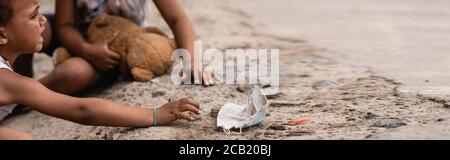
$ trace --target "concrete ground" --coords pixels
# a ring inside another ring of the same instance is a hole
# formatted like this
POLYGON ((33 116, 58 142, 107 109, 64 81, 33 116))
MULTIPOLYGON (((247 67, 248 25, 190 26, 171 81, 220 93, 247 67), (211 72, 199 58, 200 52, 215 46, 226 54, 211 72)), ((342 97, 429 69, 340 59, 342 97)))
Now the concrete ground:
MULTIPOLYGON (((331 51, 325 56, 335 60, 349 64, 369 67, 381 75, 395 79, 403 84, 399 91, 409 94, 416 94, 448 101, 450 93, 450 44, 450 1, 444 0, 436 0, 432 1, 424 0, 323 0, 319 1, 307 0, 261 0, 256 3, 252 1, 229 0, 233 6, 243 10, 265 26, 260 32, 288 39, 304 39, 309 43, 331 51)), ((401 129, 391 134, 385 134, 379 138, 449 139, 450 123, 440 123, 433 125, 401 129), (419 135, 410 131, 420 131, 419 135)))
MULTIPOLYGON (((176 86, 170 83, 167 75, 148 83, 122 82, 106 89, 87 92, 83 97, 96 97, 134 106, 146 106, 165 103, 169 99, 186 96, 192 97, 202 102, 204 113, 200 119, 192 123, 178 122, 172 126, 164 127, 139 129, 83 126, 33 112, 29 114, 12 118, 2 123, 2 127, 14 128, 31 133, 38 139, 234 139, 450 139, 450 102, 450 75, 446 74, 450 69, 450 56, 446 52, 450 47, 447 43, 450 39, 450 1, 440 0, 429 1, 425 0, 324 0, 318 1, 308 0, 248 0, 244 1, 232 0, 215 1, 205 0, 180 0, 194 23, 199 39, 204 41, 207 48, 213 47, 221 49, 232 48, 257 48, 280 47, 280 66, 281 94, 270 99, 270 113, 264 123, 248 130, 243 135, 228 135, 216 128, 217 111, 223 104, 231 102, 244 102, 247 96, 234 86, 220 85, 208 88, 197 86, 176 86), (306 125, 294 126, 287 126, 282 122, 307 116, 311 119, 306 125)), ((52 69, 50 58, 38 54, 35 58, 37 75, 44 75, 52 69)), ((164 28, 165 24, 156 13, 150 18, 153 25, 164 28)), ((54 0, 43 0, 43 11, 51 11, 54 0)))
POLYGON ((450 87, 450 64, 449 44, 450 38, 450 1, 442 0, 429 1, 425 0, 344 0, 340 1, 328 0, 315 1, 309 0, 286 0, 282 1, 272 0, 248 1, 230 0, 233 7, 241 8, 266 27, 261 28, 261 32, 282 37, 297 39, 303 39, 317 46, 334 51, 329 56, 338 61, 371 67, 375 70, 385 75, 393 78, 407 85, 450 87))

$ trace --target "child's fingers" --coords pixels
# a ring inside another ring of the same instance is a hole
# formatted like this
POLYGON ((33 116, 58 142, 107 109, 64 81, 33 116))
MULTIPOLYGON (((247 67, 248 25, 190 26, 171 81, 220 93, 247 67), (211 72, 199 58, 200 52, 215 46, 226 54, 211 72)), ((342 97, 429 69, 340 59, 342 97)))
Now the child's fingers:
POLYGON ((206 76, 204 76, 203 80, 203 84, 206 88, 207 87, 210 85, 209 82, 209 81, 206 76))
POLYGON ((205 86, 215 85, 213 84, 215 83, 212 72, 212 69, 209 68, 205 68, 203 71, 203 82, 205 86))
POLYGON ((114 65, 115 66, 119 64, 119 61, 114 59, 108 59, 107 62, 109 65, 114 65))
POLYGON ((213 85, 214 83, 214 79, 213 78, 211 69, 206 69, 205 71, 206 75, 204 76, 208 77, 209 83, 209 84, 213 85))
POLYGON ((209 75, 210 75, 211 79, 211 83, 213 83, 214 85, 215 81, 215 77, 216 79, 215 72, 213 71, 211 71, 209 75))
POLYGON ((192 119, 194 118, 190 116, 186 113, 181 112, 181 113, 178 114, 178 118, 180 119, 184 119, 190 121, 194 120, 192 119))
POLYGON ((210 86, 211 85, 214 85, 214 79, 209 75, 208 74, 209 79, 208 77, 209 81, 210 86))
POLYGON ((194 84, 200 84, 200 79, 202 79, 202 75, 201 71, 197 70, 195 71, 194 71, 192 75, 194 79, 194 84), (197 75, 199 76, 196 76, 197 75))
POLYGON ((115 67, 119 65, 119 63, 117 62, 109 62, 108 65, 115 67))
POLYGON ((184 100, 183 98, 183 102, 186 104, 188 104, 192 105, 197 108, 200 108, 200 103, 194 100, 189 98, 185 98, 184 100))
POLYGON ((182 106, 182 112, 189 111, 190 111, 198 115, 200 115, 200 112, 198 108, 192 105, 186 104, 182 106))
POLYGON ((107 68, 105 69, 110 70, 115 68, 115 65, 107 65, 107 68))
POLYGON ((109 50, 107 52, 107 56, 115 60, 120 60, 121 56, 117 53, 109 50))
POLYGON ((187 80, 188 76, 186 73, 187 72, 182 72, 182 77, 181 78, 183 82, 187 80))

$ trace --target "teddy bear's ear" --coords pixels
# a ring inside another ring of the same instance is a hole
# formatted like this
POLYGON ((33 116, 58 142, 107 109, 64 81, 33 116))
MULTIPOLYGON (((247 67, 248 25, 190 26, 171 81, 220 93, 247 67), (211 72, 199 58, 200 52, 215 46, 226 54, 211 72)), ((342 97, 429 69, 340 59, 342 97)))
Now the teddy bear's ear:
POLYGON ((109 24, 108 20, 107 19, 107 15, 103 15, 103 14, 100 16, 96 18, 98 19, 95 19, 95 24, 97 28, 103 28, 108 26, 109 24))

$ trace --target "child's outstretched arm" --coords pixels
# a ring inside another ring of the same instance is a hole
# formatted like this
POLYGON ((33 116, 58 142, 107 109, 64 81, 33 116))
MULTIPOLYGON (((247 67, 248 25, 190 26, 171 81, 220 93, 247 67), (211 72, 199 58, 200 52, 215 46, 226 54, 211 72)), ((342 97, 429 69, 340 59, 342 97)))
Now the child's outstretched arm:
MULTIPOLYGON (((2 87, 8 95, 4 95, 9 98, 10 103, 16 103, 25 105, 42 113, 59 118, 86 125, 125 127, 146 127, 154 125, 153 109, 140 108, 123 105, 96 98, 76 98, 56 93, 46 88, 38 82, 32 79, 22 77, 11 72, 7 74, 9 76, 2 76, 2 87)), ((186 98, 166 104, 156 110, 157 125, 167 125, 176 120, 181 119, 192 120, 190 116, 183 112, 190 111, 199 114, 199 104, 192 100, 186 98)))

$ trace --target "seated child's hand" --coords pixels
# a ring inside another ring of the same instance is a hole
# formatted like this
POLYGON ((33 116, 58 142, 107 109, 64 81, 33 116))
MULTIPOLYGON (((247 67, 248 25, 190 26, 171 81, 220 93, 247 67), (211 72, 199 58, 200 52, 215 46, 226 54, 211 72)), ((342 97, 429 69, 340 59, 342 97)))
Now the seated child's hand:
MULTIPOLYGON (((195 84, 202 84, 207 87, 209 86, 213 86, 215 82, 215 80, 214 82, 215 76, 212 69, 208 68, 200 67, 197 69, 195 69, 191 70, 191 75, 192 76, 188 76, 186 72, 183 72, 182 74, 182 78, 181 78, 183 82, 187 80, 189 78, 187 77, 191 77, 191 79, 190 81, 195 84), (200 81, 201 80, 203 81, 200 81), (201 82, 203 83, 200 83, 201 82)), ((194 66, 191 67, 194 68, 194 66)))
POLYGON ((174 121, 181 119, 185 119, 186 120, 191 121, 194 119, 189 114, 184 112, 190 111, 198 115, 200 114, 200 104, 197 102, 189 98, 184 98, 176 101, 170 102, 157 109, 157 124, 160 125, 168 125, 174 121))
POLYGON ((114 34, 114 35, 100 42, 93 44, 86 45, 85 52, 87 56, 87 58, 98 70, 103 71, 108 71, 113 69, 117 67, 120 62, 121 56, 117 53, 112 51, 108 48, 108 44, 112 42, 117 36, 117 34, 114 34))

